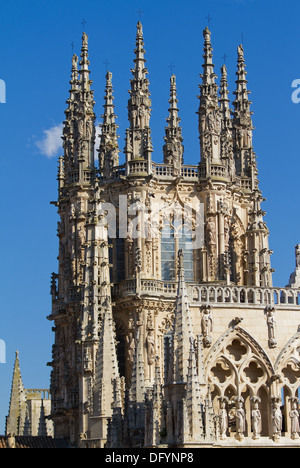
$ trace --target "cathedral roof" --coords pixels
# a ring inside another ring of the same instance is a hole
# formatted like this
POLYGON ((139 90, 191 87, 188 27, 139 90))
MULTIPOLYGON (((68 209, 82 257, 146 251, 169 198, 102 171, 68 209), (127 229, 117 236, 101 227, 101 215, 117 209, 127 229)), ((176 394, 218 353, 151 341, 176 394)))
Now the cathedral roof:
MULTIPOLYGON (((15 442, 15 448, 67 448, 66 442, 62 439, 53 439, 52 437, 34 436, 17 436, 14 438, 15 442)), ((0 436, 0 448, 9 448, 8 443, 9 436, 0 436)))

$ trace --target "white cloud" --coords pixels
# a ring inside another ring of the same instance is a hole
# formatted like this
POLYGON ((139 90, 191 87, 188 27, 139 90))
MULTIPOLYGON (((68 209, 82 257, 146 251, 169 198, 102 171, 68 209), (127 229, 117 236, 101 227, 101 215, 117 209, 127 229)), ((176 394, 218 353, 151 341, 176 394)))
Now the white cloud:
POLYGON ((61 137, 62 137, 63 124, 60 124, 43 131, 44 137, 40 140, 36 142, 36 146, 37 146, 41 153, 49 158, 57 156, 59 150, 62 149, 62 141, 61 137))
MULTIPOLYGON (((58 152, 62 150, 62 140, 63 124, 59 124, 52 127, 48 129, 43 131, 43 138, 35 142, 36 145, 41 153, 49 158, 53 157, 58 156, 58 152)), ((95 162, 98 157, 98 151, 100 143, 101 133, 101 129, 98 122, 95 122, 95 162)))

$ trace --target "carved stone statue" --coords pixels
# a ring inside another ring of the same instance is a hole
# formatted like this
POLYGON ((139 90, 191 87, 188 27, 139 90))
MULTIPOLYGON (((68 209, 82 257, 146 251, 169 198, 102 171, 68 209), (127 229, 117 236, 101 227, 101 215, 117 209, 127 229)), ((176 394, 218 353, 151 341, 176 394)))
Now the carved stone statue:
POLYGON ((253 397, 252 400, 253 401, 253 405, 251 413, 252 421, 253 439, 257 439, 260 437, 261 429, 261 414, 259 409, 259 405, 260 399, 257 397, 253 397))
POLYGON ((228 427, 228 416, 226 406, 227 398, 220 398, 220 408, 218 414, 220 429, 220 437, 222 440, 226 439, 226 434, 228 427))
POLYGON ((273 397, 272 416, 272 421, 273 437, 276 439, 280 437, 281 436, 282 426, 282 414, 280 406, 280 398, 275 397, 274 399, 273 397))
POLYGON ((241 398, 237 398, 236 403, 236 437, 240 440, 244 437, 244 433, 246 428, 245 424, 246 424, 245 416, 245 412, 243 406, 243 402, 241 398))
POLYGON ((155 330, 151 329, 148 332, 147 339, 146 337, 147 355, 148 355, 147 358, 148 364, 151 365, 154 363, 155 350, 154 331, 155 330))
POLYGON ((275 338, 275 329, 276 321, 274 315, 275 308, 269 308, 267 311, 267 322, 269 338, 269 344, 272 348, 276 347, 277 343, 276 339, 275 338))
POLYGON ((291 421, 291 435, 292 439, 295 439, 299 437, 300 428, 299 419, 298 400, 297 398, 292 398, 290 399, 291 403, 291 409, 289 414, 291 421))
POLYGON ((212 317, 211 308, 210 306, 207 306, 203 308, 203 313, 201 322, 203 338, 203 342, 206 347, 210 346, 212 342, 212 337, 211 337, 213 321, 212 317))

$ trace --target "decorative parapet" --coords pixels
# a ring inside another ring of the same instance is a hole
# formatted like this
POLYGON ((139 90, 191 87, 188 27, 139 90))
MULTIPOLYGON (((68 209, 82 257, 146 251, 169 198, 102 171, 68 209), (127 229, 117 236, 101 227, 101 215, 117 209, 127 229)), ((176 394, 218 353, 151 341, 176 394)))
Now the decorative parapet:
MULTIPOLYGON (((178 177, 178 175, 174 173, 174 168, 173 166, 161 163, 156 163, 152 162, 152 176, 162 180, 171 180, 178 177)), ((148 175, 147 170, 147 163, 143 160, 134 160, 129 162, 128 169, 128 176, 143 176, 148 175)), ((197 181, 198 177, 198 166, 190 165, 183 165, 181 169, 181 178, 185 181, 197 181)), ((101 170, 100 172, 100 180, 107 181, 113 181, 124 178, 126 175, 126 170, 125 165, 120 165, 122 166, 117 166, 112 169, 112 174, 109 180, 106 179, 101 170)))
POLYGON ((198 303, 201 304, 205 303, 214 304, 236 304, 248 306, 248 305, 265 306, 287 307, 295 306, 300 308, 300 289, 284 288, 278 288, 274 287, 270 288, 250 287, 241 286, 197 285, 189 285, 189 294, 192 304, 198 303))
MULTIPOLYGON (((224 286, 216 285, 203 285, 188 283, 187 286, 191 305, 216 304, 232 306, 232 304, 243 306, 253 305, 262 307, 273 306, 287 308, 296 307, 300 309, 300 289, 288 288, 263 288, 228 285, 224 286)), ((165 282, 157 280, 147 279, 141 279, 141 284, 139 290, 139 295, 165 297, 172 299, 176 299, 177 289, 177 283, 173 282, 165 282)), ((112 288, 112 294, 116 297, 123 297, 137 294, 136 280, 123 281, 112 288)))

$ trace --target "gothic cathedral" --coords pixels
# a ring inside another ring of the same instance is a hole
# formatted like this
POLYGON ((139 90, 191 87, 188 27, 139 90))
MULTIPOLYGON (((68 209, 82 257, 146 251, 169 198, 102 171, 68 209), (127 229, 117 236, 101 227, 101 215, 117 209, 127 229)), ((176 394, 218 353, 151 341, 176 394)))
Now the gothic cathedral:
POLYGON ((162 155, 163 162, 154 162, 150 124, 151 104, 142 25, 138 22, 136 34, 136 43, 128 103, 128 127, 125 134, 124 161, 121 165, 111 72, 107 72, 101 128, 95 126, 94 100, 89 68, 87 35, 83 33, 80 59, 73 55, 70 85, 63 132, 63 156, 59 158, 57 199, 59 252, 58 269, 51 281, 52 311, 48 318, 53 324, 54 338, 51 366, 51 418, 53 422, 55 438, 66 438, 71 446, 92 448, 177 447, 300 447, 298 394, 300 373, 300 306, 299 282, 300 251, 297 247, 296 268, 288 287, 274 287, 272 283, 271 253, 258 181, 257 161, 252 142, 253 125, 242 44, 237 49, 236 85, 231 110, 226 67, 222 66, 219 86, 214 69, 210 31, 207 27, 203 32, 204 48, 197 120, 200 140, 200 157, 195 156, 195 165, 184 164, 184 149, 179 113, 175 75, 170 76, 170 93, 166 108, 166 124, 162 155), (99 147, 95 148, 97 132, 100 137, 99 147))

